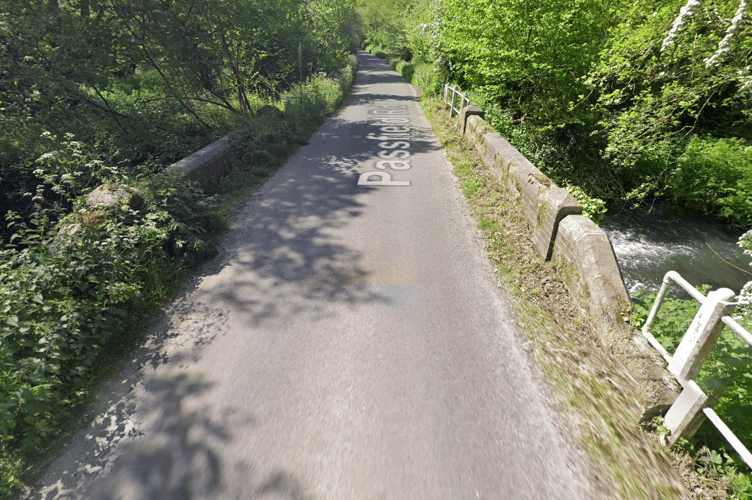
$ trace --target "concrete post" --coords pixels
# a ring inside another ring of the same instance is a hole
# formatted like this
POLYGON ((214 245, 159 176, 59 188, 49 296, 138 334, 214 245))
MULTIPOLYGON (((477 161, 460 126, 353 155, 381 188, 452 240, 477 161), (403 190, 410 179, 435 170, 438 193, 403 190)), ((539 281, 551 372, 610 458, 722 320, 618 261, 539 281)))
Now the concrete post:
POLYGON ((484 116, 484 111, 479 107, 474 105, 470 105, 463 108, 461 114, 461 118, 459 126, 461 135, 464 135, 466 131, 468 118, 471 116, 480 116, 482 119, 484 116))
POLYGON ((684 337, 676 350, 667 369, 681 381, 693 380, 701 368, 718 337, 723 326, 721 318, 726 311, 727 305, 722 302, 730 302, 736 295, 731 289, 722 288, 708 294, 684 337))
POLYGON ((694 381, 688 381, 685 385, 682 392, 666 414, 664 421, 664 425, 671 433, 667 444, 670 446, 674 444, 682 437, 687 438, 692 436, 704 420, 703 407, 707 405, 708 397, 697 385, 694 381))

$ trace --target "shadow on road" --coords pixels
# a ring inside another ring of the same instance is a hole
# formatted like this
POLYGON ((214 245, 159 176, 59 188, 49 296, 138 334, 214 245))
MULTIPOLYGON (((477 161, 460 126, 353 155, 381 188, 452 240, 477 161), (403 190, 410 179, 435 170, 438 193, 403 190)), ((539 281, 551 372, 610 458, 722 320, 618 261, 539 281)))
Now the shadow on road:
MULTIPOLYGON (((80 498, 96 477, 112 471, 86 498, 183 500, 213 497, 222 493, 228 468, 245 467, 249 482, 243 498, 308 499, 295 477, 281 470, 265 478, 253 478, 253 464, 223 464, 215 450, 232 440, 239 421, 248 428, 256 425, 253 415, 239 415, 231 408, 204 408, 192 406, 193 400, 210 389, 212 385, 179 372, 182 363, 199 356, 200 348, 228 330, 235 317, 250 329, 303 313, 313 321, 326 314, 328 304, 391 303, 395 299, 372 285, 360 251, 339 232, 344 226, 357 223, 367 208, 362 196, 378 188, 356 186, 360 170, 373 168, 379 143, 366 137, 379 129, 367 119, 347 120, 342 109, 288 165, 253 195, 247 206, 238 212, 221 246, 222 252, 173 303, 152 330, 148 343, 134 354, 116 378, 104 387, 92 415, 98 415, 90 426, 72 440, 70 456, 50 470, 48 486, 28 498, 80 498), (134 386, 138 387, 139 416, 146 421, 134 421, 134 386), (150 429, 148 438, 134 439, 142 428, 150 429), (168 362, 171 370, 161 370, 168 362)), ((360 67, 357 85, 345 106, 359 106, 379 100, 413 103, 416 97, 393 94, 357 93, 370 83, 405 85, 403 80, 384 64, 369 57, 360 67)), ((413 157, 438 148, 430 130, 413 125, 410 138, 410 152, 413 157)))
MULTIPOLYGON (((185 500, 214 498, 226 491, 228 485, 223 480, 223 471, 227 466, 215 450, 223 443, 232 440, 231 430, 256 426, 255 418, 231 406, 213 410, 208 408, 192 406, 190 401, 210 389, 212 385, 183 374, 150 378, 145 383, 145 393, 142 398, 149 407, 149 437, 132 442, 122 450, 118 459, 114 462, 111 473, 91 491, 84 493, 85 497, 97 500, 185 500)), ((307 500, 298 481, 291 475, 280 472, 271 473, 266 478, 254 478, 253 464, 235 464, 235 475, 239 472, 244 481, 239 489, 236 484, 232 488, 244 490, 242 498, 253 499, 277 498, 281 500, 307 500)))
MULTIPOLYGON (((340 115, 325 125, 309 145, 260 190, 255 200, 236 218, 231 236, 223 245, 224 261, 211 283, 206 283, 208 302, 224 305, 228 310, 241 311, 249 318, 248 326, 257 327, 267 322, 297 314, 318 314, 325 304, 338 303, 389 302, 393 299, 373 290, 368 269, 364 268, 359 248, 364 248, 364 241, 349 242, 342 236, 347 226, 367 223, 360 220, 368 208, 363 195, 386 188, 356 186, 361 171, 374 169, 383 141, 368 138, 383 134, 377 124, 370 120, 348 121, 340 115)), ((431 130, 413 125, 409 139, 411 158, 439 149, 431 130)), ((412 171, 393 172, 395 178, 413 179, 412 171)), ((366 239, 368 232, 366 228, 355 233, 366 239)), ((362 97, 352 96, 352 106, 356 106, 362 97)), ((371 102, 371 93, 363 99, 371 102)), ((421 165, 413 168, 427 168, 431 165, 421 165)))
POLYGON ((90 494, 91 498, 106 500, 124 499, 183 500, 208 497, 220 490, 221 482, 221 464, 211 445, 213 441, 229 439, 226 429, 221 423, 213 421, 203 412, 186 410, 183 404, 185 399, 199 394, 208 389, 209 385, 180 374, 174 376, 148 380, 145 384, 146 397, 155 402, 149 416, 153 422, 148 440, 140 440, 131 445, 115 462, 114 472, 90 494))

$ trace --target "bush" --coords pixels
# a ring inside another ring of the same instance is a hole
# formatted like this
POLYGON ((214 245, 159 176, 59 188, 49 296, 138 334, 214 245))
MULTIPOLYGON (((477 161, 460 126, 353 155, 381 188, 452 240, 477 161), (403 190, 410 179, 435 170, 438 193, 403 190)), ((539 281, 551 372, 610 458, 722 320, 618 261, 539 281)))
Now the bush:
MULTIPOLYGON (((47 175, 51 191, 64 195, 72 192, 84 193, 73 201, 75 211, 55 224, 51 220, 54 209, 41 209, 26 223, 17 215, 10 213, 8 223, 15 231, 12 240, 14 245, 0 249, 0 410, 0 459, 13 464, 33 457, 59 435, 87 398, 93 379, 115 352, 127 348, 138 338, 139 322, 143 322, 174 287, 186 266, 201 260, 214 251, 207 239, 208 231, 221 225, 211 200, 194 188, 171 176, 157 177, 148 184, 134 184, 133 188, 141 192, 140 203, 106 208, 85 208, 82 202, 88 187, 76 184, 77 177, 47 175)), ((1 476, 14 483, 18 478, 6 470, 1 476)), ((0 484, 0 491, 8 491, 14 484, 0 484)), ((126 186, 129 179, 119 178, 119 185, 126 186)))
POLYGON ((443 82, 441 80, 437 71, 435 71, 433 65, 428 63, 420 63, 415 66, 412 83, 419 87, 421 87, 427 95, 438 95, 443 91, 442 86, 443 82))
POLYGON ((388 58, 388 54, 387 53, 383 48, 379 47, 374 47, 373 51, 371 53, 375 56, 382 59, 386 60, 388 58))
POLYGON ((572 185, 567 185, 566 188, 569 192, 580 204, 583 210, 583 215, 587 217, 595 223, 595 224, 600 225, 607 211, 604 200, 590 196, 586 193, 580 187, 572 185))
POLYGON ((353 53, 346 58, 346 65, 333 74, 333 78, 338 82, 342 95, 342 99, 347 94, 348 94, 351 88, 354 83, 358 66, 358 62, 357 58, 353 53))
POLYGON ((404 78, 409 82, 412 82, 415 68, 413 64, 403 60, 399 60, 395 66, 395 70, 404 78))
POLYGON ((291 89, 282 95, 285 117, 294 134, 302 138, 307 137, 316 130, 337 107, 341 103, 352 84, 357 67, 357 58, 349 57, 347 66, 333 73, 332 78, 328 78, 323 73, 311 78, 306 82, 293 85, 291 89))
POLYGON ((676 161, 677 165, 668 182, 667 193, 675 203, 700 213, 720 217, 739 227, 748 227, 752 226, 752 154, 752 146, 744 140, 733 138, 709 138, 692 137, 683 154, 676 161))

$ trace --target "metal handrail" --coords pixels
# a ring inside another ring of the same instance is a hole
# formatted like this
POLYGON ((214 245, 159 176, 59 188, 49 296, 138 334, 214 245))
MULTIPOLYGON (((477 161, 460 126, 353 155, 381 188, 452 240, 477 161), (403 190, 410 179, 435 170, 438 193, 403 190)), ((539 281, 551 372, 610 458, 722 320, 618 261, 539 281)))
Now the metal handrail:
POLYGON ((444 90, 444 102, 446 106, 450 108, 450 117, 455 114, 460 115, 465 107, 470 106, 470 101, 468 97, 460 92, 456 87, 452 87, 445 83, 444 90), (456 99, 458 95, 460 98, 459 108, 455 107, 456 99), (449 90, 452 94, 450 103, 449 99, 449 90))
POLYGON ((728 316, 724 316, 721 320, 728 328, 742 338, 746 343, 752 347, 752 336, 749 332, 736 322, 732 317, 728 316))
POLYGON ((704 361, 701 353, 707 354, 712 347, 721 328, 725 325, 752 347, 752 335, 732 318, 724 314, 727 309, 737 304, 727 301, 735 294, 729 289, 720 289, 705 296, 674 271, 669 271, 664 277, 663 282, 647 320, 642 330, 643 335, 668 363, 668 368, 685 390, 680 397, 682 404, 673 403, 666 416, 666 422, 672 432, 673 443, 693 426, 689 423, 696 420, 696 412, 701 411, 739 455, 751 470, 752 468, 752 454, 712 409, 712 403, 707 403, 709 398, 692 380, 704 361), (669 287, 672 282, 679 285, 697 301, 701 304, 701 308, 673 356, 667 352, 650 331, 669 287), (686 393, 687 398, 681 397, 686 393), (681 356, 677 355, 681 350, 681 356))
POLYGON ((751 470, 752 468, 752 454, 714 411, 710 406, 702 410, 706 417, 716 428, 739 455, 751 470))
POLYGON ((651 333, 650 329, 662 304, 671 282, 677 284, 701 304, 705 301, 705 296, 695 288, 675 271, 670 271, 665 274, 661 287, 650 312, 647 320, 642 330, 643 335, 648 341, 662 356, 670 364, 673 358, 651 333))

